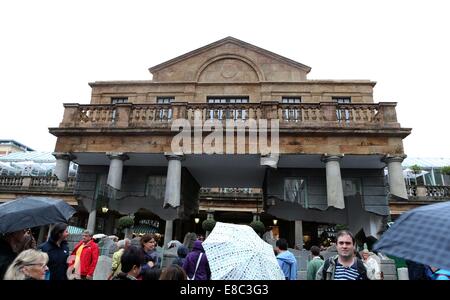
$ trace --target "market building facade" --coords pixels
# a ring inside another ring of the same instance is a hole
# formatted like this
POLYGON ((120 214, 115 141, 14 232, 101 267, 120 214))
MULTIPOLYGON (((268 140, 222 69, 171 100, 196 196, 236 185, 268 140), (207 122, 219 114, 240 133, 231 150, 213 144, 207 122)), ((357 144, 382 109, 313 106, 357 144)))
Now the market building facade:
MULTIPOLYGON (((91 83, 92 93, 90 104, 66 103, 62 123, 49 131, 58 138, 54 154, 57 159, 55 173, 61 181, 67 180, 69 161, 78 164, 77 182, 75 186, 75 196, 89 214, 88 229, 98 229, 99 207, 107 206, 109 210, 102 218, 104 231, 112 231, 118 215, 133 214, 143 219, 157 219, 166 240, 181 239, 186 231, 195 230, 194 216, 199 215, 199 189, 243 189, 260 191, 261 198, 250 196, 250 202, 233 203, 233 198, 222 199, 201 210, 213 215, 219 210, 232 212, 240 209, 258 215, 267 222, 277 218, 281 233, 297 247, 303 246, 305 232, 317 230, 317 224, 345 224, 353 231, 377 238, 389 211, 389 195, 408 199, 401 163, 405 156, 402 141, 412 130, 401 127, 397 119, 395 102, 374 102, 373 89, 376 83, 368 80, 307 80, 310 67, 232 37, 228 37, 150 68, 153 78, 146 81, 99 81, 91 83), (231 120, 247 124, 244 140, 239 139, 239 132, 228 133, 217 130, 231 120), (182 143, 190 142, 189 147, 174 148, 174 137, 178 141, 183 128, 174 125, 176 119, 191 127, 182 143), (267 146, 251 140, 253 132, 261 139, 261 125, 266 126, 267 146), (382 169, 387 166, 389 174, 387 183, 382 169), (256 205, 254 210, 249 203, 256 205)), ((234 222, 245 222, 237 217, 234 222)), ((203 203, 207 203, 208 197, 203 197, 203 203)))

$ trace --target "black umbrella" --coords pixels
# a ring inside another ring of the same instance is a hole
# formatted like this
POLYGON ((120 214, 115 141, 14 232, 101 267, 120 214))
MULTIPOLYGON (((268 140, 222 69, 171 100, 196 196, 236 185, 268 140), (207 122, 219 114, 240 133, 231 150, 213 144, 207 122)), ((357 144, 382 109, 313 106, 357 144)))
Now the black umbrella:
POLYGON ((0 233, 5 233, 17 231, 23 229, 45 225, 62 222, 67 222, 70 217, 77 211, 63 200, 44 197, 34 197, 30 196, 7 202, 0 205, 0 233))
POLYGON ((402 214, 386 232, 382 235, 380 239, 374 246, 374 250, 434 267, 450 270, 450 201, 442 203, 427 205, 414 209, 402 214))

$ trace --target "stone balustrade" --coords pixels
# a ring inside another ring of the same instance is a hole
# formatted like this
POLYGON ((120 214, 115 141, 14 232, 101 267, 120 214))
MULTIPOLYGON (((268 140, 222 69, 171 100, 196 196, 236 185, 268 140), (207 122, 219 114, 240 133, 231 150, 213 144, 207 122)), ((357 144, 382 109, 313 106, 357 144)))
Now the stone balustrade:
POLYGON ((450 199, 450 186, 429 186, 431 185, 422 186, 408 185, 406 186, 408 198, 415 200, 431 200, 429 201, 444 199, 450 199))
POLYGON ((51 176, 0 176, 0 190, 13 192, 14 191, 72 191, 74 187, 76 182, 76 178, 70 177, 67 182, 58 182, 57 177, 51 176))
POLYGON ((400 128, 397 119, 395 109, 396 103, 388 102, 382 102, 375 104, 339 104, 332 102, 287 104, 271 101, 273 102, 249 103, 185 103, 177 102, 170 104, 134 104, 130 103, 116 104, 83 105, 77 104, 65 104, 64 120, 60 123, 60 128, 93 128, 104 127, 117 128, 154 127, 158 128, 165 127, 169 128, 173 119, 183 118, 193 122, 195 118, 201 117, 202 122, 213 119, 224 122, 228 120, 267 119, 279 119, 281 127, 353 127, 400 128))

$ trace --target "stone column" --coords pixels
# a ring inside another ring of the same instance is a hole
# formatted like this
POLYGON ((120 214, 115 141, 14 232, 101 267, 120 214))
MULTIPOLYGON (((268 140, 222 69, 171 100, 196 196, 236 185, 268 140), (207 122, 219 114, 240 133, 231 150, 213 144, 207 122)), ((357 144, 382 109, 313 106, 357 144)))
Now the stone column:
MULTIPOLYGON (((214 219, 214 211, 210 210, 208 210, 207 213, 207 217, 208 221, 210 219, 214 219)), ((210 232, 211 231, 206 231, 205 234, 205 238, 207 238, 209 236, 210 232)))
POLYGON ((126 154, 120 153, 107 153, 108 158, 109 156, 110 162, 109 171, 107 181, 107 185, 108 185, 116 190, 121 190, 121 186, 123 169, 123 163, 124 161, 129 159, 129 158, 126 154))
POLYGON ((164 243, 163 248, 166 248, 168 244, 173 238, 173 220, 166 220, 165 228, 164 239, 164 243))
MULTIPOLYGON (((92 235, 95 233, 96 219, 96 215, 97 211, 95 207, 94 207, 92 211, 90 211, 88 220, 87 229, 88 230, 90 231, 92 235)), ((96 202, 97 201, 93 202, 96 203, 96 202)))
POLYGON ((300 220, 296 220, 295 223, 295 246, 300 250, 304 249, 303 248, 303 232, 302 221, 300 220))
POLYGON ((390 193, 396 196, 400 197, 404 199, 408 199, 405 181, 403 175, 403 171, 401 163, 406 156, 399 156, 401 155, 393 156, 387 155, 381 160, 387 164, 388 169, 390 193))
POLYGON ((164 208, 171 207, 175 208, 180 206, 181 181, 181 161, 184 157, 181 155, 170 154, 165 156, 168 160, 168 168, 166 182, 164 202, 164 208))
POLYGON ((53 155, 56 159, 56 165, 54 170, 54 174, 57 176, 58 180, 65 182, 67 181, 68 177, 70 162, 72 160, 76 157, 69 153, 66 153, 54 152, 53 155))
POLYGON ((326 163, 326 170, 327 192, 327 202, 328 206, 332 206, 341 209, 345 208, 345 204, 344 200, 342 183, 339 160, 340 161, 342 157, 341 155, 326 155, 326 154, 322 157, 322 161, 326 163))

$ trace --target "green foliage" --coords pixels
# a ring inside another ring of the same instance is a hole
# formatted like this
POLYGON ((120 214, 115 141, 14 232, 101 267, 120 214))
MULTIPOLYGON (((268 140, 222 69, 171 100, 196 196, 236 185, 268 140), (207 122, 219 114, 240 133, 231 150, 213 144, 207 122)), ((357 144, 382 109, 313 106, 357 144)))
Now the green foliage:
POLYGON ((249 224, 250 228, 251 226, 255 232, 260 235, 261 233, 262 235, 265 231, 265 226, 263 222, 259 221, 253 221, 249 224))
POLYGON ((338 232, 341 230, 347 230, 349 229, 348 225, 344 224, 336 224, 335 228, 337 233, 338 232))
POLYGON ((216 225, 216 221, 213 219, 207 219, 202 222, 202 228, 206 231, 207 231, 211 232, 215 226, 216 225))
POLYGON ((123 229, 132 227, 134 224, 134 218, 129 216, 122 216, 118 221, 118 227, 121 231, 123 229))
POLYGON ((422 169, 419 165, 415 164, 416 165, 413 165, 409 168, 411 169, 413 173, 417 175, 418 174, 422 171, 422 169))
POLYGON ((441 168, 441 173, 446 175, 450 175, 450 166, 445 166, 441 168))

